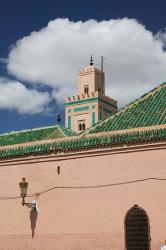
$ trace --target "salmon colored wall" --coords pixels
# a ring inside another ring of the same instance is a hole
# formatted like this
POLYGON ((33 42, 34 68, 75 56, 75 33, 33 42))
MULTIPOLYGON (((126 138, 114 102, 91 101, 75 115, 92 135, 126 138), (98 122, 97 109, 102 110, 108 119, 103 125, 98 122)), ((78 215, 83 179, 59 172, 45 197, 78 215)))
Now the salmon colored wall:
MULTIPOLYGON (((14 250, 31 249, 37 249, 77 250, 105 250, 109 249, 114 250, 124 249, 124 218, 127 211, 135 204, 145 209, 149 217, 151 230, 151 250, 157 250, 162 245, 166 235, 166 181, 149 181, 119 186, 87 189, 59 189, 53 190, 44 194, 39 197, 39 211, 36 223, 35 234, 34 238, 31 237, 31 232, 30 209, 26 207, 21 207, 21 199, 9 200, 0 200, 0 220, 1 224, 0 233, 0 249, 10 249, 14 250)), ((0 163, 0 197, 19 196, 19 189, 18 184, 22 177, 26 177, 29 184, 28 194, 46 190, 55 186, 88 186, 127 181, 151 177, 166 178, 166 170, 165 166, 166 158, 166 151, 163 145, 163 149, 155 148, 146 151, 116 152, 105 155, 98 153, 98 156, 94 156, 89 153, 88 157, 79 156, 79 152, 71 159, 62 160, 55 157, 52 161, 38 162, 29 164, 25 159, 21 164, 15 163, 11 166, 0 163), (57 174, 57 166, 61 166, 61 172, 59 176, 57 174)), ((26 201, 32 201, 33 198, 27 198, 26 201)))
MULTIPOLYGON (((88 65, 88 66, 83 69, 84 70, 79 71, 78 78, 78 88, 77 93, 80 95, 84 94, 84 85, 88 85, 89 87, 89 93, 91 93, 97 91, 102 92, 101 91, 102 89, 102 85, 104 85, 104 76, 102 80, 102 72, 98 69, 93 66, 88 65), (100 88, 100 91, 99 90, 100 88)), ((105 94, 105 88, 104 91, 102 94, 105 94)))

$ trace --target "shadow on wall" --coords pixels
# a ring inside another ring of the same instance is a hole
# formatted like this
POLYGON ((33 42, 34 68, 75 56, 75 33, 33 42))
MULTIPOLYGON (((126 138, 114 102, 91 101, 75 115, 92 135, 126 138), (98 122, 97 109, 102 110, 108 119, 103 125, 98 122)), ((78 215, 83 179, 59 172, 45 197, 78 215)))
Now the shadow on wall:
POLYGON ((38 212, 32 208, 30 212, 30 216, 31 226, 32 234, 32 238, 34 238, 36 225, 38 214, 38 212))

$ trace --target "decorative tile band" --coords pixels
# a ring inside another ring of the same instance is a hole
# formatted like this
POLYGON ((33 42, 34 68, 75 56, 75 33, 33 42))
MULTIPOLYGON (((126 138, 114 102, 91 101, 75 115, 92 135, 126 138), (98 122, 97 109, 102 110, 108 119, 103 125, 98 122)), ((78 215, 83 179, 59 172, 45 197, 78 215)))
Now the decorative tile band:
POLYGON ((74 112, 84 111, 85 110, 89 110, 89 106, 84 106, 82 107, 74 108, 74 112))

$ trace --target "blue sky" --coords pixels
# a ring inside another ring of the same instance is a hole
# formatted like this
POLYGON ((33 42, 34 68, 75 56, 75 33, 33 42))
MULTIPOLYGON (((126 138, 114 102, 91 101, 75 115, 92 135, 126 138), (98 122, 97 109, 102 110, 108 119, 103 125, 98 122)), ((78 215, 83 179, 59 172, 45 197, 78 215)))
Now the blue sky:
POLYGON ((153 1, 133 1, 128 0, 124 1, 113 0, 93 1, 78 1, 30 0, 26 1, 20 0, 1 0, 0 11, 0 56, 1 60, 0 67, 0 133, 8 131, 52 125, 56 123, 56 116, 59 112, 64 118, 63 105, 63 99, 66 95, 75 93, 77 71, 88 63, 90 54, 93 53, 96 64, 99 64, 99 59, 102 54, 106 57, 105 64, 105 71, 108 76, 106 84, 108 88, 108 92, 111 96, 120 100, 120 105, 124 105, 144 92, 149 90, 166 80, 165 68, 166 64, 166 58, 164 49, 166 38, 165 32, 166 20, 165 14, 166 4, 165 0, 153 1), (96 21, 88 21, 93 19, 96 21))

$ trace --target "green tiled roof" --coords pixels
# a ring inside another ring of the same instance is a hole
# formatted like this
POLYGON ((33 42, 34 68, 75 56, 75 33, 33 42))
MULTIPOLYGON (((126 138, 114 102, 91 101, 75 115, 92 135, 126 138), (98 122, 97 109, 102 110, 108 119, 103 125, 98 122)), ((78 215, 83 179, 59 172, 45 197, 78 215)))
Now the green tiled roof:
POLYGON ((48 154, 54 152, 73 150, 77 150, 120 144, 127 144, 131 143, 166 139, 166 128, 147 129, 146 131, 126 132, 119 134, 115 133, 110 135, 101 136, 96 133, 103 132, 128 129, 131 128, 145 127, 166 124, 166 83, 163 84, 131 103, 127 106, 119 111, 114 115, 99 122, 90 129, 82 133, 76 133, 65 127, 58 125, 15 132, 0 134, 0 147, 3 146, 19 144, 19 146, 13 146, 13 148, 0 149, 0 158, 18 157, 32 155, 48 154), (59 140, 47 143, 43 143, 42 140, 61 138, 65 138, 66 137, 71 137, 64 140, 59 140), (33 145, 26 145, 24 146, 20 143, 26 143, 29 142, 34 142, 33 145), (97 134, 90 137, 83 134, 97 134), (41 144, 35 144, 35 141, 41 141, 41 144))
POLYGON ((143 127, 157 125, 166 124, 166 83, 164 83, 160 85, 160 86, 145 94, 138 99, 128 105, 124 108, 120 110, 114 115, 98 123, 93 127, 85 132, 84 133, 89 134, 108 131, 120 130, 132 128, 143 127))
POLYGON ((29 130, 25 130, 16 132, 12 132, 3 134, 0 134, 0 146, 2 146, 18 144, 35 141, 49 139, 60 138, 74 135, 75 133, 68 129, 63 127, 60 125, 54 125, 56 126, 52 126, 46 127, 33 129, 29 130))
POLYGON ((154 141, 154 140, 158 140, 163 141, 161 140, 166 139, 166 128, 161 128, 159 129, 143 131, 130 132, 126 133, 115 134, 104 136, 95 136, 87 138, 88 137, 78 137, 78 139, 71 139, 63 141, 32 145, 15 147, 16 148, 8 148, 0 150, 0 159, 6 158, 21 157, 27 156, 30 155, 38 155, 54 153, 59 152, 63 152, 76 150, 92 148, 101 147, 107 147, 113 145, 119 145, 130 144, 154 141))

